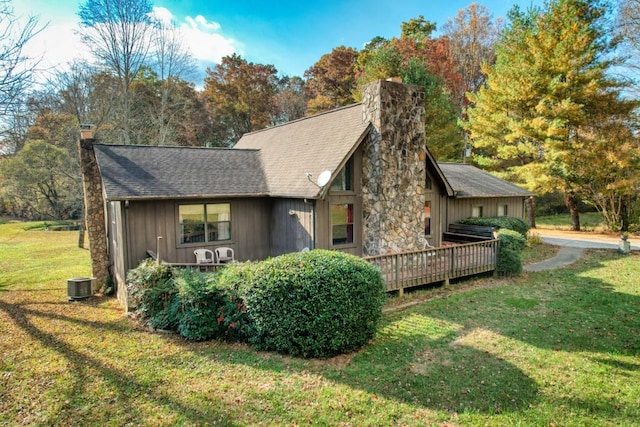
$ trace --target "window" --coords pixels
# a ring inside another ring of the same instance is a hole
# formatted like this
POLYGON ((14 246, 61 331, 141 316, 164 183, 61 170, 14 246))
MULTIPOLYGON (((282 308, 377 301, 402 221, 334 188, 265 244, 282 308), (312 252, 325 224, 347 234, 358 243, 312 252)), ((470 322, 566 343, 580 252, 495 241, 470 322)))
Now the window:
POLYGON ((434 189, 431 187, 433 186, 432 181, 428 173, 426 173, 425 186, 425 190, 430 190, 434 189))
POLYGON ((179 243, 184 244, 222 241, 231 239, 230 232, 231 228, 230 207, 230 203, 220 203, 218 204, 205 204, 181 205, 178 207, 179 223, 179 243))
POLYGON ((337 245, 350 244, 354 242, 353 237, 354 239, 353 208, 353 204, 337 204, 331 206, 332 238, 333 245, 337 245))
POLYGON ((350 158, 345 165, 336 176, 333 181, 330 188, 334 191, 353 191, 353 158, 350 158))
POLYGON ((477 205, 472 207, 472 217, 482 217, 483 215, 483 206, 479 205, 477 205))
POLYGON ((424 212, 424 234, 428 236, 429 235, 431 235, 431 205, 430 201, 426 201, 425 203, 424 212))
POLYGON ((508 216, 508 205, 504 204, 505 205, 498 205, 497 214, 497 216, 508 216))

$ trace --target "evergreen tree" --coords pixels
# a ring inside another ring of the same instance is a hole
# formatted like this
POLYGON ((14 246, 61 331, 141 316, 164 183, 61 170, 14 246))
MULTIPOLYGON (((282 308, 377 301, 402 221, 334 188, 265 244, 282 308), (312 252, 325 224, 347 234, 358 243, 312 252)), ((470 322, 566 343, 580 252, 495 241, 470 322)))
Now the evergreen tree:
POLYGON ((539 193, 561 190, 572 216, 574 230, 579 230, 578 202, 585 196, 594 196, 585 190, 586 182, 607 177, 588 167, 592 155, 605 140, 608 152, 623 155, 624 150, 617 151, 618 146, 629 141, 610 137, 612 125, 625 123, 637 104, 620 97, 621 82, 611 77, 609 72, 615 62, 610 59, 616 40, 607 38, 607 13, 609 5, 602 1, 574 0, 555 0, 546 2, 543 10, 531 9, 526 14, 515 8, 509 13, 510 23, 496 48, 497 60, 493 67, 485 67, 487 83, 477 94, 468 94, 473 106, 469 110, 465 127, 469 132, 476 162, 483 167, 500 172, 539 193))

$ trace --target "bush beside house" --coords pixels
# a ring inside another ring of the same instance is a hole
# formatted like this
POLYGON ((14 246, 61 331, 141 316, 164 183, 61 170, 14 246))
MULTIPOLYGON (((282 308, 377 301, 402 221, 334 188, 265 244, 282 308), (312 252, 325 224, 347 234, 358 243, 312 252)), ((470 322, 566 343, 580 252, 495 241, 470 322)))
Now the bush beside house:
POLYGON ((520 218, 504 216, 498 217, 471 217, 457 221, 464 224, 490 226, 498 230, 497 236, 500 241, 500 246, 496 271, 499 275, 504 276, 518 275, 522 273, 523 269, 522 262, 522 251, 526 245, 527 241, 527 234, 530 228, 527 222, 520 218))
POLYGON ((141 320, 152 327, 176 331, 189 340, 222 339, 232 341, 247 341, 259 348, 305 357, 327 357, 355 350, 368 342, 374 335, 386 296, 380 272, 369 263, 355 256, 327 250, 316 250, 289 254, 256 263, 231 264, 216 274, 204 274, 188 269, 171 269, 146 260, 128 274, 127 281, 132 301, 141 320))

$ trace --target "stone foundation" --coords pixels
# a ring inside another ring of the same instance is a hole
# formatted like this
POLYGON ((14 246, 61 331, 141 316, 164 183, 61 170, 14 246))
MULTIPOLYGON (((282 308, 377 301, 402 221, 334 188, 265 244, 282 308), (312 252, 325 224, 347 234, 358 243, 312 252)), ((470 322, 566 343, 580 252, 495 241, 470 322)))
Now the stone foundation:
POLYGON ((424 90, 418 86, 411 86, 391 81, 376 81, 366 86, 363 91, 363 121, 372 123, 374 127, 369 140, 364 147, 363 170, 363 255, 376 255, 401 251, 423 249, 423 244, 420 239, 424 231, 424 217, 426 162, 424 109, 425 95, 424 90))

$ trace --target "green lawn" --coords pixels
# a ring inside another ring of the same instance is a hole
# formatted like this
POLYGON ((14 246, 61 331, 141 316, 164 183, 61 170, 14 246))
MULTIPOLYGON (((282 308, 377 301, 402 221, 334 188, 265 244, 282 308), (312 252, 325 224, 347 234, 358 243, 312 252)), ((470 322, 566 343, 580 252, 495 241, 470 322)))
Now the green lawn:
MULTIPOLYGON (((558 215, 540 216, 536 217, 536 225, 538 228, 569 230, 573 229, 570 214, 556 214, 558 215)), ((581 230, 588 231, 606 231, 605 225, 600 214, 596 212, 579 213, 581 230)))
POLYGON ((246 346, 214 342, 188 343, 176 336, 146 331, 127 318, 113 298, 94 297, 84 302, 67 302, 66 278, 89 274, 88 251, 75 248, 77 232, 25 231, 20 224, 2 224, 0 234, 0 425, 140 425, 157 426, 190 425, 409 425, 576 425, 633 426, 640 418, 640 288, 636 283, 640 255, 621 256, 612 251, 591 251, 568 269, 530 274, 508 280, 484 279, 459 283, 444 289, 418 292, 402 297, 408 308, 387 312, 375 341, 357 353, 326 360, 302 360, 256 351, 246 346))

